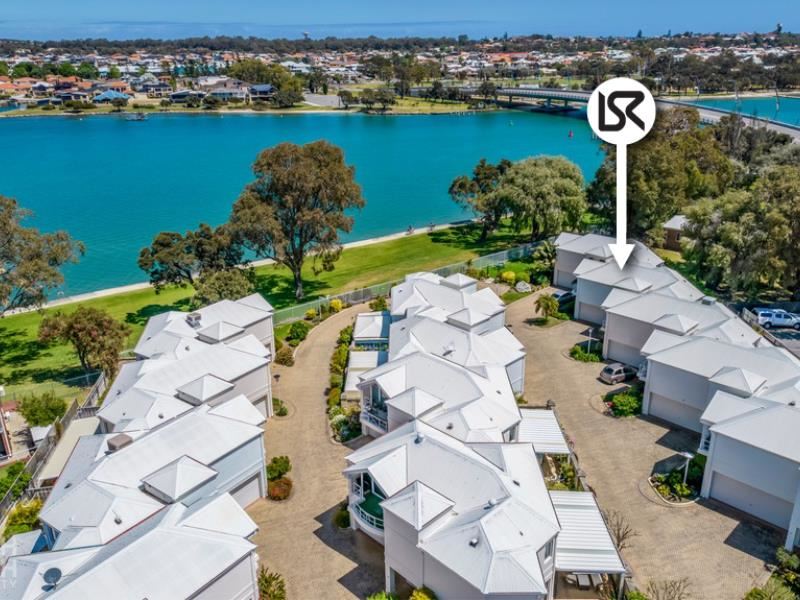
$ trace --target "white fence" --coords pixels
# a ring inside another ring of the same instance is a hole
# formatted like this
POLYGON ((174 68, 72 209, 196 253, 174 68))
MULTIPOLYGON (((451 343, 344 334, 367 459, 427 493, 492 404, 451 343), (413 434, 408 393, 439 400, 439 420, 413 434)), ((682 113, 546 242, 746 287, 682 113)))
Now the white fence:
MULTIPOLYGON (((277 325, 303 319, 307 311, 312 310, 319 312, 322 306, 326 306, 334 299, 339 299, 345 304, 358 304, 369 301, 380 296, 386 296, 394 285, 398 284, 401 280, 394 280, 334 295, 323 297, 301 304, 277 310, 274 314, 274 324, 277 325)), ((539 242, 523 244, 510 249, 476 258, 470 261, 460 262, 434 269, 433 272, 444 277, 460 272, 464 272, 469 267, 480 269, 501 265, 510 260, 516 260, 529 256, 540 243, 539 242)))

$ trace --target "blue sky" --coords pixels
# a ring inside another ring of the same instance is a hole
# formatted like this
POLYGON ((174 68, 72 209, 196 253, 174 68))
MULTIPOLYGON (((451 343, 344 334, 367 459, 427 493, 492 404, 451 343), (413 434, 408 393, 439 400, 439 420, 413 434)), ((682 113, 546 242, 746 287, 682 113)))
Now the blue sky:
POLYGON ((218 34, 299 37, 306 30, 314 37, 329 35, 456 35, 464 32, 473 37, 531 33, 599 35, 609 34, 634 35, 640 28, 647 35, 687 31, 770 31, 779 20, 787 31, 800 31, 800 11, 795 0, 671 0, 665 3, 646 0, 569 0, 562 2, 551 0, 403 0, 399 3, 376 0, 297 0, 277 2, 273 0, 115 0, 38 0, 25 2, 0 0, 0 37, 31 39, 49 39, 63 37, 175 37, 218 34))

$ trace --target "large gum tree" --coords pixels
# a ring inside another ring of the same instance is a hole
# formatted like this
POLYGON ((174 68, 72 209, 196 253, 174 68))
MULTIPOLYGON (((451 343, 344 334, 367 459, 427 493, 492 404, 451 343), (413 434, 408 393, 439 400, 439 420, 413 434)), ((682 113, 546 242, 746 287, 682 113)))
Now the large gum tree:
POLYGON ((345 164, 344 155, 341 149, 325 141, 318 141, 303 145, 283 143, 261 152, 253 167, 256 179, 245 188, 233 207, 230 221, 231 229, 238 243, 261 258, 268 258, 289 269, 293 276, 296 299, 303 299, 302 269, 308 258, 313 259, 315 271, 319 262, 324 270, 332 270, 341 252, 339 233, 352 231, 353 219, 345 211, 365 206, 361 188, 355 181, 354 167, 345 164))

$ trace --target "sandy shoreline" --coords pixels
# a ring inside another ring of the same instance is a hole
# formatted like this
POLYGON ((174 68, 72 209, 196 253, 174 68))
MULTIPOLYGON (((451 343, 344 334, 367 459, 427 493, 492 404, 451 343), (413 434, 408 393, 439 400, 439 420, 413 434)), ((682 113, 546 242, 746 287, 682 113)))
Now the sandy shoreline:
MULTIPOLYGON (((142 282, 104 289, 56 299, 46 303, 40 308, 51 308, 129 292, 137 291, 150 288, 151 284, 147 282, 142 282)), ((351 249, 404 238, 466 225, 471 220, 462 220, 445 224, 416 228, 413 234, 409 234, 405 231, 351 242, 343 244, 343 249, 351 249)), ((6 317, 39 310, 39 307, 29 307, 6 313, 6 317)), ((252 261, 251 266, 258 267, 273 264, 271 259, 252 261)))

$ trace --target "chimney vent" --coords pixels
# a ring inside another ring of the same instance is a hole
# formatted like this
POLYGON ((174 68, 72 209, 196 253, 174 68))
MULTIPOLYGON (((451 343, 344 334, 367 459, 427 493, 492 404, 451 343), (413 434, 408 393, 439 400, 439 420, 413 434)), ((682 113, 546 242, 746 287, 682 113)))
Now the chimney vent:
POLYGON ((133 439, 129 435, 124 433, 120 433, 110 438, 107 442, 109 452, 115 452, 119 450, 132 443, 133 439))
POLYGON ((201 318, 201 314, 197 312, 193 312, 186 315, 186 321, 191 327, 196 328, 200 325, 201 318))

